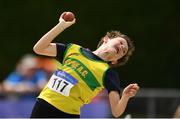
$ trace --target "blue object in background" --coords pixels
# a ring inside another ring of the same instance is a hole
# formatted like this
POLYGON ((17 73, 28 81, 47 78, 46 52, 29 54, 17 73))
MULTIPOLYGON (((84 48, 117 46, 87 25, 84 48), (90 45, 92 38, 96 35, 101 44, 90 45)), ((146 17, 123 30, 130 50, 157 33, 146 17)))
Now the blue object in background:
MULTIPOLYGON (((18 100, 6 99, 0 99, 0 118, 29 118, 30 115, 33 107, 35 103, 35 99, 22 99, 18 100)), ((101 118, 105 118, 109 117, 109 113, 110 113, 109 109, 110 109, 108 104, 106 100, 102 100, 100 101, 96 101, 89 104, 85 105, 81 108, 81 118, 94 118, 92 117, 101 118)))
POLYGON ((100 101, 89 103, 91 104, 84 105, 81 109, 81 116, 79 117, 84 118, 110 118, 111 113, 110 112, 110 108, 108 103, 107 100, 100 100, 100 101))
POLYGON ((28 99, 26 100, 8 100, 4 99, 6 100, 0 100, 0 118, 28 118, 31 113, 33 107, 35 103, 35 100, 31 100, 33 99, 29 100, 28 99))

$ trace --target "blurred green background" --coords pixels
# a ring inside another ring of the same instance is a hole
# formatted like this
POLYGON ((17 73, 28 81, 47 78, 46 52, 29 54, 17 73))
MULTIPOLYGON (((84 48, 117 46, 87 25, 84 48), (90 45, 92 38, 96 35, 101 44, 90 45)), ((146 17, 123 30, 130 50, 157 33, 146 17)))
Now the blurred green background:
POLYGON ((32 48, 35 43, 49 30, 58 23, 59 15, 65 11, 72 11, 76 16, 77 21, 76 24, 66 30, 56 38, 55 42, 69 43, 70 42, 79 44, 92 50, 96 50, 96 45, 101 37, 108 31, 113 30, 119 30, 123 33, 128 35, 134 42, 136 47, 136 51, 127 64, 117 69, 120 75, 122 87, 132 82, 137 82, 141 87, 156 88, 180 88, 180 77, 178 69, 180 65, 180 29, 179 31, 180 25, 180 0, 136 0, 137 1, 129 0, 52 0, 0 0, 0 39, 1 44, 0 57, 0 81, 3 81, 10 72, 14 69, 17 62, 23 54, 33 53, 32 48))

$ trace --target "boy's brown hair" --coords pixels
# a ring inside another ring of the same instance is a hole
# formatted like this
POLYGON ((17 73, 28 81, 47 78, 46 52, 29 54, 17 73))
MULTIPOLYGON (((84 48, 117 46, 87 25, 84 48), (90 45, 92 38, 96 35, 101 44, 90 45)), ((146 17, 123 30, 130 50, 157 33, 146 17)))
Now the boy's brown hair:
POLYGON ((120 59, 119 59, 117 64, 109 64, 113 67, 114 67, 126 64, 129 58, 132 54, 132 53, 135 49, 133 42, 131 41, 129 37, 125 35, 118 31, 109 31, 111 32, 107 32, 106 35, 102 38, 101 39, 99 43, 98 44, 97 48, 98 48, 103 44, 104 40, 102 40, 106 37, 110 38, 110 39, 118 37, 124 38, 126 41, 128 45, 128 50, 126 54, 120 59))

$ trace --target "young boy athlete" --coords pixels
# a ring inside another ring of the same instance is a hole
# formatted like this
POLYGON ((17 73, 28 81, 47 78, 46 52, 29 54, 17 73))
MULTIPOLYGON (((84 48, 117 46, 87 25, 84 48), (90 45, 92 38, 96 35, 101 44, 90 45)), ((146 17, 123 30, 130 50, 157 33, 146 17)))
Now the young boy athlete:
POLYGON ((127 105, 129 99, 134 96, 138 92, 139 87, 136 83, 128 85, 123 91, 120 99, 120 91, 118 74, 110 68, 119 64, 124 64, 128 59, 132 52, 134 48, 131 42, 128 37, 124 35, 117 31, 108 32, 102 39, 99 44, 97 49, 95 51, 91 51, 87 49, 75 44, 71 44, 51 43, 55 37, 68 27, 75 23, 75 19, 70 22, 65 21, 62 17, 65 12, 60 15, 59 23, 47 33, 36 43, 34 47, 34 51, 38 54, 47 56, 56 57, 57 61, 62 63, 62 66, 58 66, 58 69, 54 73, 47 84, 38 97, 30 118, 40 118, 49 117, 56 118, 54 117, 74 118, 72 117, 79 118, 80 116, 80 109, 83 104, 90 103, 95 96, 104 88, 108 89, 109 100, 111 107, 112 113, 115 117, 119 117, 124 111, 127 105))

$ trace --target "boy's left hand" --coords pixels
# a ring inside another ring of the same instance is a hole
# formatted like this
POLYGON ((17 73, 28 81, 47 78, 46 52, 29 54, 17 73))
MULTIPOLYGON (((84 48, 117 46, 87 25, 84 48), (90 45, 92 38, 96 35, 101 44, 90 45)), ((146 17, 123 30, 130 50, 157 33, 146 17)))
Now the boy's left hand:
POLYGON ((126 96, 128 98, 134 97, 139 89, 139 88, 138 84, 134 83, 135 84, 131 84, 126 87, 123 91, 122 96, 126 96))

